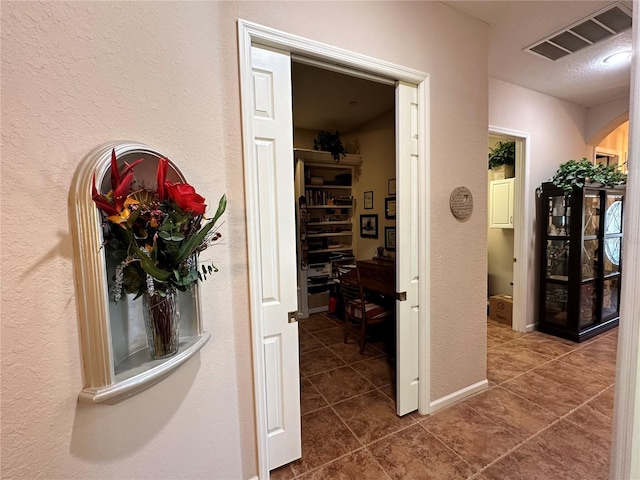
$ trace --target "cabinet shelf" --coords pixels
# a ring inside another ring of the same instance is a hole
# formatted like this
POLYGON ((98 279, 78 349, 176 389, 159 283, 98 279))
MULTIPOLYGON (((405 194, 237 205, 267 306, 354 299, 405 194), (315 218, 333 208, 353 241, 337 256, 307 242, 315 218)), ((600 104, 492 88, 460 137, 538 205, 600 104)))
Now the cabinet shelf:
POLYGON ((321 189, 342 190, 348 190, 350 191, 352 187, 351 186, 339 185, 327 185, 325 184, 321 185, 305 184, 305 188, 308 189, 321 189))
POLYGON ((344 236, 351 236, 354 234, 350 231, 348 232, 332 232, 313 234, 307 234, 307 238, 319 238, 323 237, 344 236))
POLYGON ((334 252, 349 251, 353 250, 353 247, 349 246, 350 247, 333 248, 321 249, 313 250, 309 250, 309 254, 325 253, 334 252))
POLYGON ((327 204, 323 205, 307 205, 306 209, 349 209, 353 207, 353 204, 343 205, 330 205, 327 204))
POLYGON ((353 255, 353 219, 355 204, 353 193, 353 181, 361 160, 360 155, 348 155, 336 163, 330 153, 314 150, 294 149, 296 197, 299 203, 297 246, 298 256, 298 301, 300 316, 305 318, 312 313, 328 310, 329 292, 334 283, 331 274, 333 257, 344 257, 353 255))
POLYGON ((322 222, 309 222, 308 221, 307 226, 318 226, 329 225, 327 226, 336 225, 350 225, 353 223, 350 221, 324 221, 322 222))

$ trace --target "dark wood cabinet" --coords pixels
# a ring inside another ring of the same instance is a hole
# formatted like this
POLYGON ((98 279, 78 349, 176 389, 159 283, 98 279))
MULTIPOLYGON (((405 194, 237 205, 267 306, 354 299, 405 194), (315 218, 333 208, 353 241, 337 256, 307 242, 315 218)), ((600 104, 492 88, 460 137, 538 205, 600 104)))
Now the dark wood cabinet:
POLYGON ((621 281, 623 229, 622 222, 625 188, 605 188, 594 186, 577 187, 568 195, 551 183, 543 183, 539 200, 538 221, 539 255, 539 331, 578 342, 583 341, 618 325, 621 281))

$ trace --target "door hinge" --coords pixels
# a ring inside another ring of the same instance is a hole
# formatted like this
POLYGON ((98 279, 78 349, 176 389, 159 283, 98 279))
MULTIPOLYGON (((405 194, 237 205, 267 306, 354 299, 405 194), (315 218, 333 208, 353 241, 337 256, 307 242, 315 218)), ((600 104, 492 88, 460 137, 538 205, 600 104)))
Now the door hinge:
POLYGON ((396 292, 396 300, 401 301, 406 301, 407 299, 407 293, 405 292, 396 292))
POLYGON ((293 323, 297 322, 298 318, 298 311, 293 311, 288 313, 288 323, 293 323))

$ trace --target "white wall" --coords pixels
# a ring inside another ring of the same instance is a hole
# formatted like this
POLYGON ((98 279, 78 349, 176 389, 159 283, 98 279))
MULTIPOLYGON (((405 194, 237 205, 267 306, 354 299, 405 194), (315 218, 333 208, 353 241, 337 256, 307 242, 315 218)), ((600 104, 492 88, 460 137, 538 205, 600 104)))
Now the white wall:
POLYGON ((493 126, 529 133, 531 139, 529 164, 530 170, 530 191, 523 192, 525 204, 532 212, 531 225, 524 225, 524 234, 529 237, 528 259, 517 259, 527 261, 529 273, 527 283, 530 293, 526 313, 526 325, 532 325, 538 322, 535 317, 537 297, 536 273, 537 265, 536 258, 537 254, 535 241, 536 203, 535 188, 554 175, 559 165, 571 159, 578 159, 589 156, 590 149, 586 144, 584 134, 586 122, 586 108, 564 101, 496 79, 491 78, 489 82, 489 123, 493 126))
POLYGON ((477 198, 486 198, 487 66, 487 26, 437 2, 343 2, 339 8, 327 2, 2 2, 2 233, 2 476, 8 478, 206 478, 229 479, 249 478, 257 473, 251 360, 236 19, 241 18, 430 73, 429 142, 432 161, 432 330, 432 400, 485 379, 486 206, 478 205, 470 220, 458 223, 448 210, 449 193, 458 185, 468 186, 477 198), (212 253, 221 272, 203 285, 204 326, 213 336, 201 354, 163 382, 116 406, 81 406, 75 402, 82 385, 67 207, 70 182, 77 164, 94 146, 116 139, 140 140, 167 152, 210 203, 225 191, 230 201, 222 233, 227 241, 212 253))

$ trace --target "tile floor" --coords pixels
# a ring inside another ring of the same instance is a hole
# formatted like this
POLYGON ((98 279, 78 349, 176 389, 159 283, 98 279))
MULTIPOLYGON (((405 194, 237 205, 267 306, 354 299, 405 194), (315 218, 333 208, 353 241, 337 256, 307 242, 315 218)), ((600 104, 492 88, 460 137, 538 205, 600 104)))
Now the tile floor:
POLYGON ((338 320, 324 313, 300 321, 300 366, 301 374, 302 458, 271 472, 271 479, 368 479, 420 479, 537 480, 572 479, 589 480, 608 479, 617 340, 617 328, 580 345, 536 332, 522 334, 494 321, 487 322, 487 362, 489 389, 429 416, 414 413, 401 418, 395 414, 393 375, 380 342, 368 345, 364 355, 359 355, 354 339, 344 345, 338 320))

